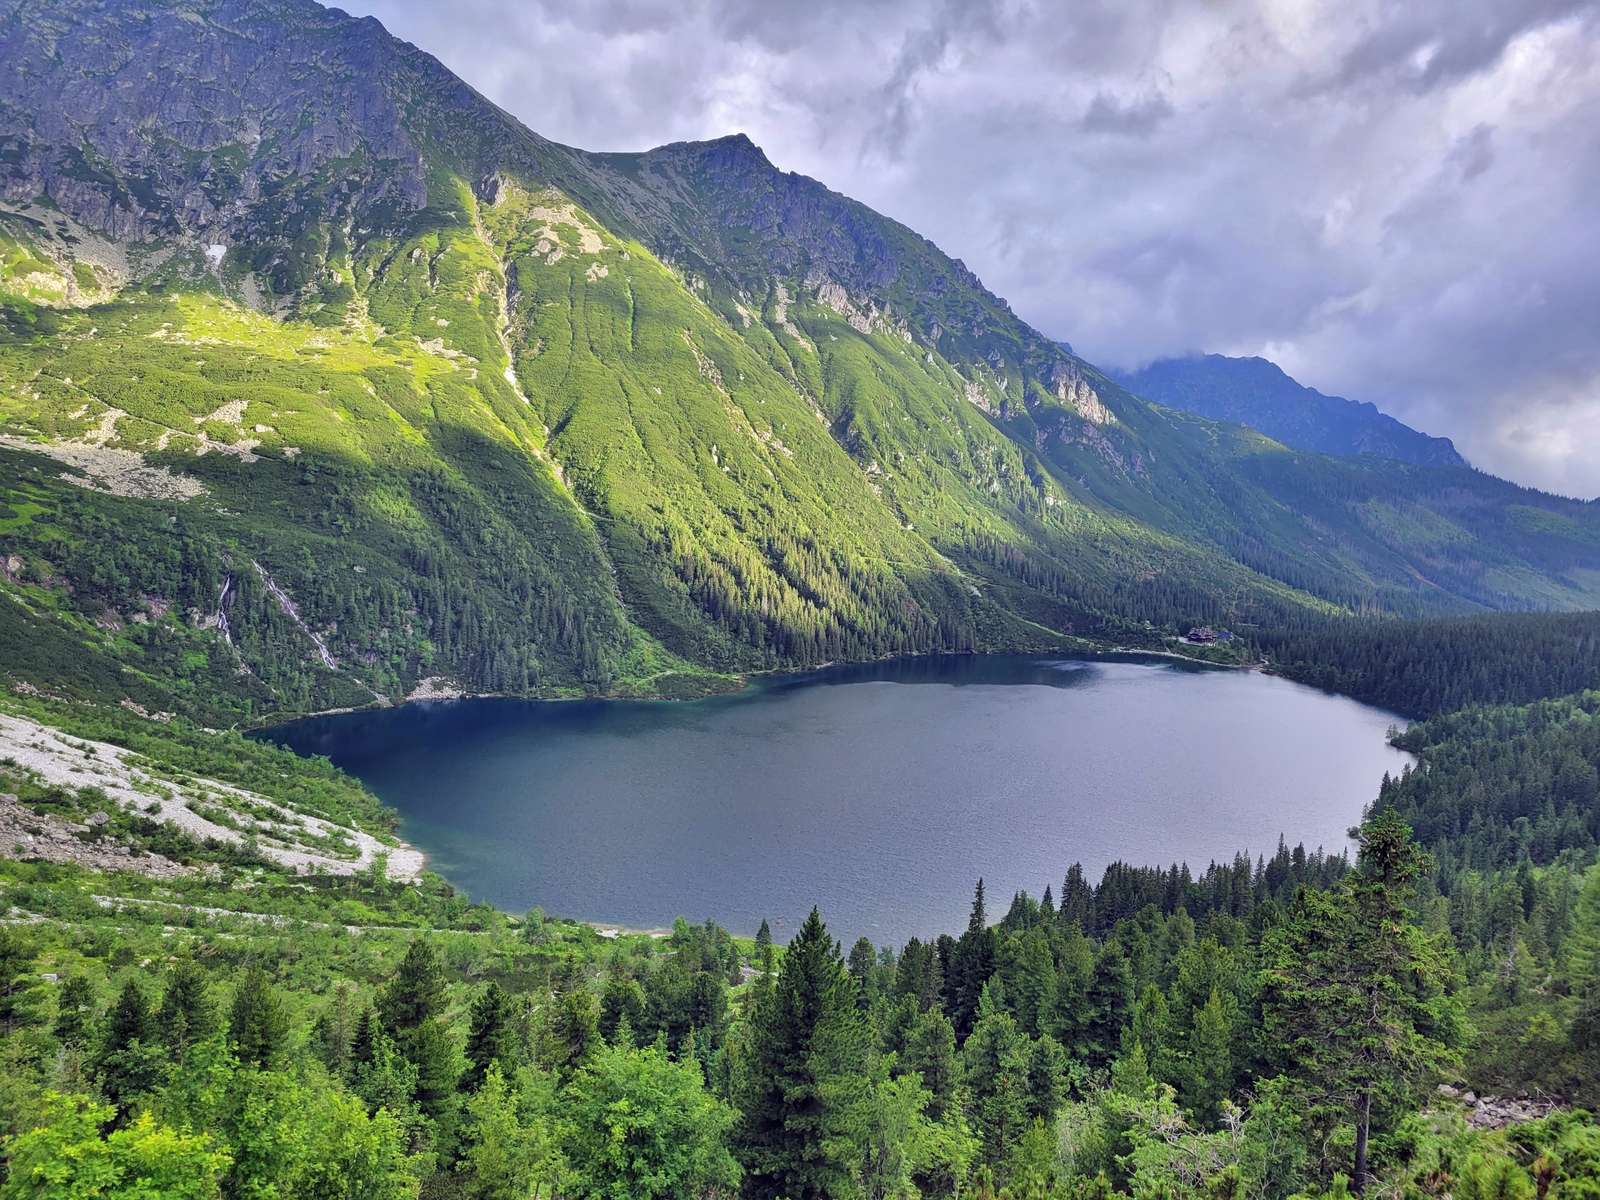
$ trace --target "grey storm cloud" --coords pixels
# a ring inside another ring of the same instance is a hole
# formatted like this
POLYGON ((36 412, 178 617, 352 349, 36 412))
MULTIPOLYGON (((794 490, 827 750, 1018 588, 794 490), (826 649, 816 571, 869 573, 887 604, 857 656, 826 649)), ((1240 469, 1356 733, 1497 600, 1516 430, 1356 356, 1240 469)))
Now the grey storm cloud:
POLYGON ((1142 135, 1152 131, 1175 111, 1169 99, 1163 93, 1155 92, 1127 101, 1121 101, 1104 91, 1096 93, 1083 117, 1082 125, 1085 130, 1117 134, 1142 135))
POLYGON ((1099 363, 1121 367, 1196 350, 1265 355, 1320 389, 1372 401, 1425 430, 1450 436, 1477 465, 1520 481, 1587 497, 1600 488, 1600 0, 1088 0, 1071 6, 1030 0, 603 0, 573 5, 569 0, 352 0, 547 137, 597 150, 628 149, 743 130, 781 167, 809 174, 910 225, 965 261, 1025 318, 1099 363))

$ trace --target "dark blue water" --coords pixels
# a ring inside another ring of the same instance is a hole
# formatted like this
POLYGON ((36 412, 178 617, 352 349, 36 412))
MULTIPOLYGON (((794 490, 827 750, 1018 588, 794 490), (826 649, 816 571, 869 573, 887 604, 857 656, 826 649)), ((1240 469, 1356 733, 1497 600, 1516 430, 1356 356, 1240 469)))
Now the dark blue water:
POLYGON ((552 913, 643 928, 712 917, 737 932, 752 932, 765 916, 781 941, 817 903, 835 935, 890 943, 964 927, 972 884, 980 875, 1000 912, 1019 887, 1038 894, 1079 860, 1095 879, 1113 858, 1155 865, 1184 859, 1197 869, 1240 850, 1271 855, 1281 834, 1310 848, 1341 849, 1384 773, 1407 760, 1384 741, 1393 715, 1282 680, 1247 672, 1202 670, 1166 660, 1086 661, 958 657, 849 668, 765 684, 740 695, 685 703, 456 701, 314 718, 266 734, 304 753, 325 754, 401 812, 405 836, 428 853, 433 867, 477 898, 518 913, 538 903, 552 913))

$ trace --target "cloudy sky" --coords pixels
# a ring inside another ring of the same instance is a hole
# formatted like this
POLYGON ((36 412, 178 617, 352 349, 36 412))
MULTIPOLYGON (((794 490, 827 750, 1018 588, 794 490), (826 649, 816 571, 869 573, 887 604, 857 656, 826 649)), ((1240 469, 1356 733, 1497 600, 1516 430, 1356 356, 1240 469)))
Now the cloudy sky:
POLYGON ((911 225, 969 264, 1026 319, 1101 364, 1125 366, 1193 350, 1265 355, 1319 389, 1372 401, 1427 431, 1447 435, 1482 468, 1584 498, 1600 494, 1600 0, 885 0, 451 0, 346 0, 428 51, 544 136, 594 150, 625 150, 743 130, 781 167, 811 175, 911 225))

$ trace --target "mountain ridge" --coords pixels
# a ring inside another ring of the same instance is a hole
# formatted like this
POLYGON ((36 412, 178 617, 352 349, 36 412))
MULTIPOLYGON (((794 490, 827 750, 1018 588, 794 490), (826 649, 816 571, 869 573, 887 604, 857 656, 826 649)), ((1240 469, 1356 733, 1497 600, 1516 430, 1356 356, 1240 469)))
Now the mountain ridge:
POLYGON ((1028 325, 961 263, 910 229, 807 177, 778 170, 746 136, 593 155, 529 131, 418 49, 308 0, 81 6, 68 16, 33 0, 0 6, 0 353, 0 456, 15 466, 0 522, 14 620, 53 655, 110 655, 105 669, 140 676, 161 706, 194 691, 170 656, 248 674, 233 707, 289 712, 404 696, 422 684, 518 694, 671 693, 745 671, 923 651, 1161 644, 1193 623, 1275 624, 1340 610, 1407 614, 1600 603, 1600 513, 1456 468, 1326 458, 1146 401, 1028 325), (146 533, 160 520, 188 530, 183 569, 146 533), (63 552, 95 529, 117 531, 97 554, 63 552))
POLYGON ((1461 467, 1470 465, 1448 438, 1429 435, 1404 424, 1369 402, 1328 395, 1300 383, 1271 361, 1259 356, 1238 357, 1204 354, 1158 359, 1137 370, 1112 373, 1129 390, 1158 403, 1217 419, 1250 426, 1294 448, 1341 456, 1368 454, 1419 465, 1461 467))

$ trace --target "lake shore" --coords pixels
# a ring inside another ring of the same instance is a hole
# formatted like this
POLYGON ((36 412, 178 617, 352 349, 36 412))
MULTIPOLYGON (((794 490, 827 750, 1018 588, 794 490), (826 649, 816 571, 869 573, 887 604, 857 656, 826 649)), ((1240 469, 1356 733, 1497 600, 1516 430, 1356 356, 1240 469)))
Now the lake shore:
POLYGON ((775 929, 796 928, 814 900, 846 930, 883 943, 959 925, 948 878, 983 877, 997 896, 1054 885, 1074 861, 1093 877, 1111 863, 1228 862, 1239 852, 1270 855, 1280 837, 1338 854, 1385 771, 1398 772, 1408 759, 1386 743, 1391 714, 1256 670, 1225 669, 1181 654, 1110 649, 1061 655, 920 657, 752 679, 749 694, 696 705, 594 701, 584 705, 447 699, 277 727, 273 738, 302 753, 328 756, 402 814, 406 839, 431 851, 431 867, 476 898, 516 914, 537 904, 603 931, 658 933, 678 914, 748 934, 766 917, 775 929))
POLYGON ((1223 662, 1166 649, 1106 645, 1085 641, 1078 644, 1039 651, 977 651, 958 653, 934 652, 855 660, 833 660, 802 668, 772 668, 719 677, 731 681, 727 688, 710 689, 698 694, 676 694, 624 691, 603 694, 474 692, 454 685, 438 676, 424 679, 400 700, 330 708, 295 714, 279 714, 242 726, 240 731, 248 735, 316 719, 361 712, 376 712, 416 705, 446 704, 464 700, 515 700, 533 703, 627 702, 672 704, 739 694, 760 683, 773 680, 802 680, 828 672, 895 663, 926 661, 939 658, 1000 659, 1022 657, 1073 659, 1081 655, 1085 661, 1116 656, 1163 658, 1221 670, 1271 671, 1267 663, 1223 662))

